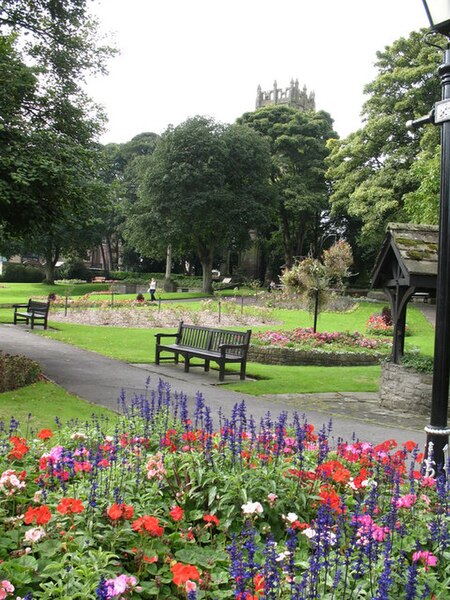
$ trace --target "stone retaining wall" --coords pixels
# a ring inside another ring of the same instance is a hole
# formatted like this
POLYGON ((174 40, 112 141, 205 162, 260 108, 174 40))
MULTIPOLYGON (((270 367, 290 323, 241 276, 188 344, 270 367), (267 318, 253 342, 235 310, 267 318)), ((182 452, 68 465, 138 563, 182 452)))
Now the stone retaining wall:
POLYGON ((380 405, 393 411, 408 412, 413 412, 417 414, 429 415, 431 410, 432 379, 432 375, 428 373, 422 373, 398 364, 390 363, 384 363, 381 368, 380 391, 380 405))
POLYGON ((248 360, 264 364, 293 366, 298 365, 327 366, 361 366, 379 364, 384 356, 379 354, 346 353, 305 351, 291 348, 283 348, 268 346, 261 346, 251 345, 249 349, 248 360))

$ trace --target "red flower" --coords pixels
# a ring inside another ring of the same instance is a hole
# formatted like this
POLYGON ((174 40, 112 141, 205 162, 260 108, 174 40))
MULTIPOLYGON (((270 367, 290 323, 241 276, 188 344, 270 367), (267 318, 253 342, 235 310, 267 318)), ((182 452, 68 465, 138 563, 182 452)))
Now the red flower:
POLYGON ((43 525, 49 522, 51 518, 51 514, 50 511, 46 505, 42 505, 36 508, 32 507, 29 507, 24 516, 24 520, 25 524, 31 524, 34 520, 37 525, 43 525))
POLYGON ((126 520, 132 518, 134 513, 134 508, 130 505, 123 504, 118 504, 114 503, 108 510, 107 513, 109 518, 114 521, 122 518, 126 520))
POLYGON ((328 486, 322 486, 319 491, 319 495, 321 504, 329 506, 330 509, 338 513, 342 513, 341 502, 340 497, 332 487, 327 485, 328 486))
POLYGON ((139 518, 132 523, 132 529, 137 532, 142 533, 146 532, 155 537, 159 537, 163 535, 164 529, 160 526, 157 518, 152 516, 145 515, 145 516, 139 518))
POLYGON ((217 526, 218 526, 220 521, 219 520, 216 515, 205 514, 203 517, 203 520, 207 523, 211 523, 217 526))
POLYGON ((15 436, 11 436, 10 441, 14 447, 10 452, 9 455, 10 458, 15 458, 20 460, 28 451, 29 449, 26 444, 26 439, 15 436))
POLYGON ((80 513, 84 511, 84 507, 81 500, 73 498, 62 498, 60 502, 57 507, 58 512, 63 515, 69 514, 80 513))
POLYGON ((173 582, 177 585, 181 585, 185 584, 189 580, 200 580, 200 574, 196 567, 192 565, 185 564, 177 562, 171 566, 171 570, 173 574, 173 582))
POLYGON ((42 429, 37 435, 38 438, 42 440, 46 440, 54 436, 53 432, 49 429, 42 429))
POLYGON ((177 506, 173 506, 169 513, 173 520, 176 522, 182 520, 184 515, 184 511, 181 507, 177 506))

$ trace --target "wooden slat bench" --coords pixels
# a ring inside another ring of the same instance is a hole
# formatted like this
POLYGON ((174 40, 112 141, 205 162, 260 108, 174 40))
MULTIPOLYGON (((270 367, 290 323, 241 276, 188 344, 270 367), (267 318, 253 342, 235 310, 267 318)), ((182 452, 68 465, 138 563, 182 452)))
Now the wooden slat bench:
POLYGON ((240 379, 245 379, 247 356, 251 333, 251 329, 244 332, 189 325, 181 322, 177 333, 169 334, 162 333, 156 334, 156 356, 155 361, 157 365, 164 361, 173 361, 178 364, 180 354, 184 359, 184 372, 189 372, 191 357, 199 358, 204 360, 204 370, 209 372, 210 360, 216 362, 219 366, 219 380, 223 382, 225 374, 225 364, 230 363, 240 363, 240 379), (175 338, 174 343, 162 343, 161 338, 175 338), (175 356, 162 357, 161 352, 169 352, 175 356))
POLYGON ((44 329, 47 329, 47 324, 50 302, 42 302, 29 299, 28 303, 24 304, 14 304, 13 306, 15 310, 14 315, 14 325, 20 322, 24 322, 31 325, 31 329, 33 329, 35 325, 43 325, 44 329))

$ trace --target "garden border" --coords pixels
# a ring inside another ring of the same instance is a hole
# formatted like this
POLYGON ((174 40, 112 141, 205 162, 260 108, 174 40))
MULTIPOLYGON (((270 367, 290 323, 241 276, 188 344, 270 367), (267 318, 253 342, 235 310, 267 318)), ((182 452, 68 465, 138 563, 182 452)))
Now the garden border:
POLYGON ((361 352, 329 352, 309 350, 304 350, 293 348, 284 348, 272 346, 263 346, 251 344, 249 348, 248 357, 249 361, 268 365, 305 366, 368 366, 380 364, 386 358, 385 354, 374 352, 370 354, 361 352))

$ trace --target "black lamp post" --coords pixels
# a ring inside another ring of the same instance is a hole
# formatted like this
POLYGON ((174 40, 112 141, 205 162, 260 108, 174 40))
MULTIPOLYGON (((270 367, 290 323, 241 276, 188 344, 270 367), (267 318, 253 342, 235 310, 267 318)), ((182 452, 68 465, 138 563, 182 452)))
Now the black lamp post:
MULTIPOLYGON (((441 79, 442 91, 442 100, 436 103, 428 121, 441 125, 441 169, 439 246, 436 305, 436 317, 432 401, 430 423, 425 429, 427 436, 427 469, 432 472, 431 453, 436 464, 441 467, 446 466, 450 429, 448 425, 448 407, 450 364, 450 51, 448 43, 443 52, 443 61, 438 71, 441 79), (433 444, 432 452, 429 444, 433 444)), ((450 0, 422 0, 433 32, 443 34, 449 39, 450 35, 450 0)))

